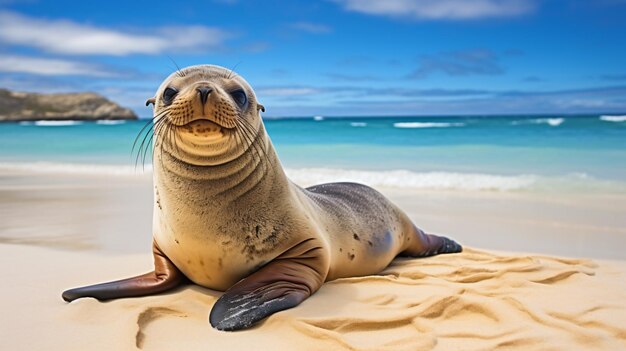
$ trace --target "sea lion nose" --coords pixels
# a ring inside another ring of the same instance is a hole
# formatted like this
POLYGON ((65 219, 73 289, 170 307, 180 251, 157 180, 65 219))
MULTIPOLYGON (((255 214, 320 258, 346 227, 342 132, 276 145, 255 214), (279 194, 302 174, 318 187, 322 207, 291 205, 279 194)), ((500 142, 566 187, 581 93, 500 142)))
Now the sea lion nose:
POLYGON ((197 87, 196 90, 199 94, 203 105, 206 103, 208 96, 212 91, 212 89, 208 87, 203 87, 205 86, 201 87, 197 87))

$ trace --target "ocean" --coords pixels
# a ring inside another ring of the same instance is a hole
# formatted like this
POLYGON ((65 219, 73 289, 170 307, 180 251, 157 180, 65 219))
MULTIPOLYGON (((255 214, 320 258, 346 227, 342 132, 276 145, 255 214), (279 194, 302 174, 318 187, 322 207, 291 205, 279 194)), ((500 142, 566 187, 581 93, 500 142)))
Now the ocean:
MULTIPOLYGON (((526 192, 579 192, 626 193, 626 116, 592 116, 391 117, 299 118, 265 119, 265 125, 288 175, 295 181, 304 185, 334 181, 358 181, 374 186, 438 190, 526 192)), ((131 150, 136 135, 147 121, 114 121, 80 122, 73 121, 0 123, 0 169, 25 169, 39 172, 125 174, 150 172, 149 159, 146 167, 136 166, 131 150)))

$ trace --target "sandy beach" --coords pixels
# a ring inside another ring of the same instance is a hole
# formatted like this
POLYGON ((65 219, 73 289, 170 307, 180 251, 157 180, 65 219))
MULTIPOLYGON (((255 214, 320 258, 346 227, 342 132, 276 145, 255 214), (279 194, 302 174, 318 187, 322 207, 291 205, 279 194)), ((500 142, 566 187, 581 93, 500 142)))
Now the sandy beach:
POLYGON ((516 0, 389 0, 259 1, 221 0, 169 2, 103 1, 0 1, 0 351, 209 351, 626 351, 626 45, 626 0, 570 1, 516 0), (164 293, 102 301, 91 297, 135 296, 157 291, 164 293), (372 190, 346 182, 366 184, 382 193, 393 205, 372 190), (417 235, 407 217, 428 235, 417 235), (420 258, 393 257, 398 252, 420 258))
POLYGON ((0 304, 3 314, 0 336, 4 348, 15 350, 158 350, 218 348, 236 350, 296 350, 618 350, 626 348, 626 255, 622 250, 626 241, 626 219, 622 214, 626 199, 620 195, 409 191, 401 189, 381 189, 427 231, 449 235, 465 245, 464 253, 420 259, 398 259, 380 275, 336 280, 324 285, 315 295, 296 308, 275 314, 251 330, 233 333, 215 331, 208 323, 208 312, 221 293, 190 285, 156 296, 101 302, 86 298, 67 304, 59 297, 63 289, 135 275, 150 270, 151 175, 123 176, 66 175, 4 170, 0 173, 0 258, 5 289, 0 304))

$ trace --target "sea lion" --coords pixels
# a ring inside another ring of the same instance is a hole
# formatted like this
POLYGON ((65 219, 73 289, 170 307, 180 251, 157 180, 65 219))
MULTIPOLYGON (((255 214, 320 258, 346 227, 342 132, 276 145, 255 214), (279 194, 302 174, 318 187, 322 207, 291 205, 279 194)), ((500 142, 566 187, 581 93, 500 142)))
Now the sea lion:
POLYGON ((265 108, 257 102, 254 91, 244 79, 228 69, 211 65, 198 65, 173 72, 160 86, 155 97, 147 101, 154 104, 154 134, 153 161, 154 195, 153 236, 154 272, 123 280, 68 290, 61 295, 67 302, 86 296, 103 300, 159 293, 175 287, 187 280, 204 287, 226 292, 217 300, 210 313, 210 324, 220 330, 236 330, 246 328, 276 312, 296 306, 319 289, 324 282, 338 278, 378 274, 399 254, 414 257, 460 252, 462 247, 451 239, 424 233, 414 225, 405 213, 374 189, 357 183, 333 183, 301 188, 287 178, 264 126, 260 113, 265 108))

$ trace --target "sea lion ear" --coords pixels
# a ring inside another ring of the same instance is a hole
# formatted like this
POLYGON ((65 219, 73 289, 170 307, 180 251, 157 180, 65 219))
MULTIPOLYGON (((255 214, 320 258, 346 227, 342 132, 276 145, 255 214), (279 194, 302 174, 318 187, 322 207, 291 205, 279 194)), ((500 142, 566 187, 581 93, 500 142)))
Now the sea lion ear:
POLYGON ((153 96, 152 98, 147 99, 145 105, 148 106, 151 104, 154 105, 156 100, 153 96))
POLYGON ((257 110, 259 110, 263 112, 265 112, 265 107, 261 104, 257 104, 257 110))

